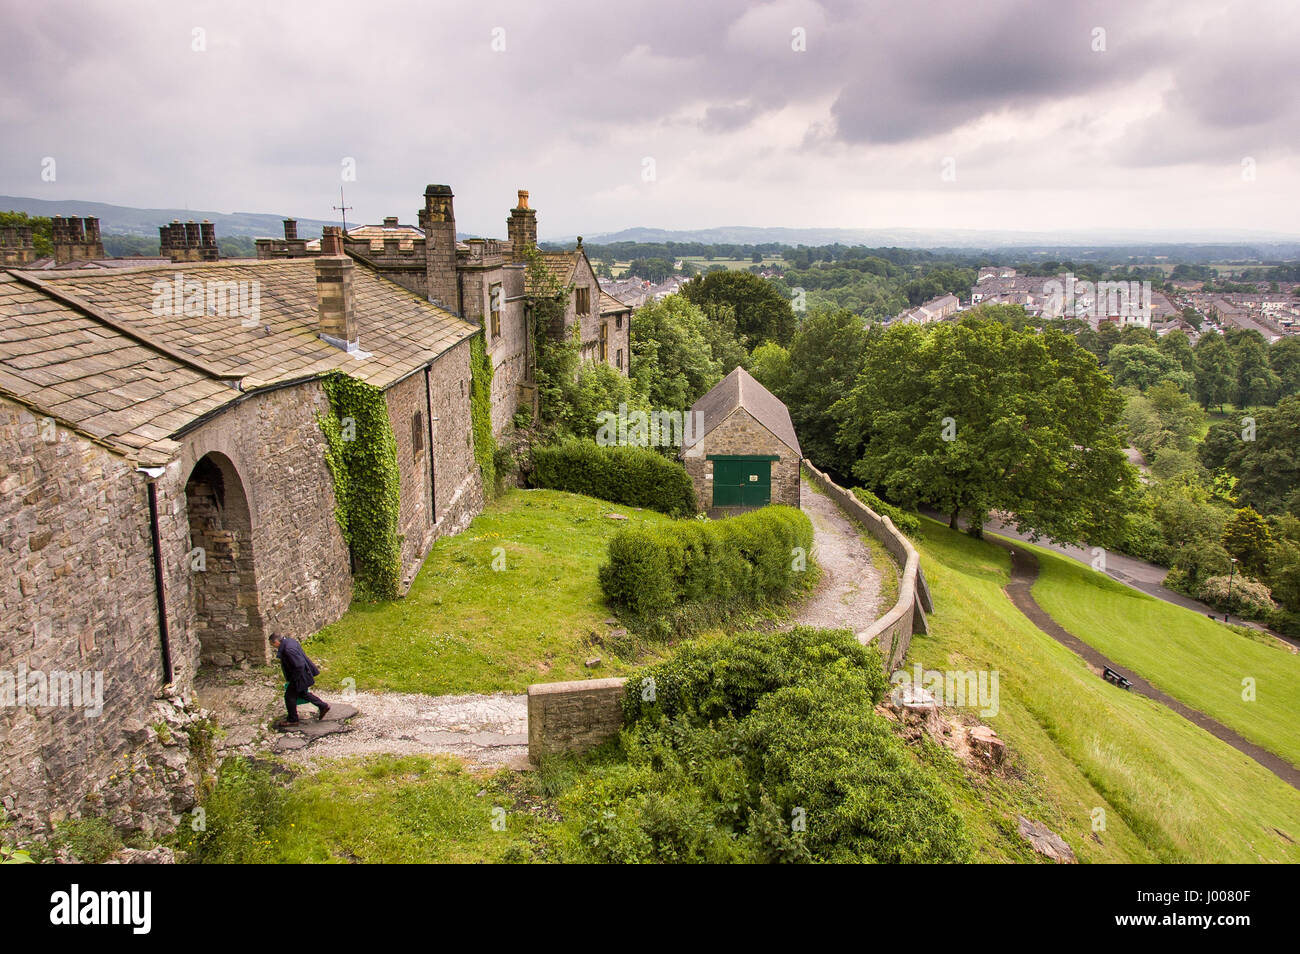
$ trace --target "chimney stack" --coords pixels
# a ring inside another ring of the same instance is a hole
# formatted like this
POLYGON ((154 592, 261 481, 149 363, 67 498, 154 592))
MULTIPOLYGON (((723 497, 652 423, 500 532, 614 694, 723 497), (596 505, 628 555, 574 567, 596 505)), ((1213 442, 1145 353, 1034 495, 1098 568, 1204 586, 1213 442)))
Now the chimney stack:
MULTIPOLYGON (((183 224, 177 219, 168 225, 159 227, 160 235, 160 254, 168 257, 175 263, 186 262, 215 261, 220 257, 215 235, 215 225, 205 219, 202 223, 189 222, 183 224)), ((95 229, 97 234, 99 228, 96 222, 95 229)))
POLYGON ((319 334, 322 339, 344 351, 356 351, 358 339, 353 288, 353 261, 343 253, 341 227, 328 226, 323 229, 321 244, 322 256, 314 260, 319 314, 319 334))
POLYGON ((507 225, 508 236, 511 244, 511 260, 516 263, 526 262, 528 249, 536 246, 537 236, 536 211, 529 207, 529 192, 525 190, 517 190, 518 205, 511 210, 507 225))
POLYGON ((430 184, 425 189, 425 205, 419 215, 420 226, 425 230, 426 276, 427 297, 430 301, 454 313, 460 314, 459 291, 456 256, 456 232, 452 191, 449 186, 430 184))
POLYGON ((398 227, 398 217, 394 216, 386 216, 383 220, 384 227, 398 227))
POLYGON ((57 216, 52 218, 52 237, 56 263, 64 263, 76 260, 100 259, 105 257, 101 239, 98 219, 94 217, 63 217, 57 216))
POLYGON ((292 241, 297 239, 297 224, 296 219, 288 218, 283 220, 284 234, 284 239, 292 241))

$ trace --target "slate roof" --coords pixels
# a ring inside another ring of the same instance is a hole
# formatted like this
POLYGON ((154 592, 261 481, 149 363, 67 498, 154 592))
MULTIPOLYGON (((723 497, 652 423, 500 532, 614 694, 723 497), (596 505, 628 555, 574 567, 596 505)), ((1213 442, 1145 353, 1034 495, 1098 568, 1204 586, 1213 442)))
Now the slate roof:
POLYGON ((477 327, 361 267, 352 272, 361 356, 347 353, 319 339, 314 259, 169 264, 128 270, 64 272, 0 271, 0 392, 63 422, 141 463, 166 462, 178 446, 170 436, 209 412, 257 388, 341 371, 384 389, 476 332, 477 327), (245 328, 239 314, 154 314, 155 282, 171 283, 179 272, 185 281, 258 282, 257 325, 245 328))
POLYGON ((700 427, 684 444, 684 450, 700 442, 738 408, 742 408, 792 450, 801 457, 801 451, 788 410, 785 405, 765 388, 743 368, 738 366, 692 406, 691 414, 702 414, 700 427))
POLYGON ((602 290, 600 296, 600 314, 602 315, 633 310, 633 306, 622 301, 602 290))
MULTIPOLYGON (((562 288, 566 288, 572 282, 577 263, 578 250, 563 252, 543 251, 539 253, 544 264, 554 280, 562 288)), ((531 295, 539 293, 539 289, 529 274, 526 280, 525 293, 531 295)))

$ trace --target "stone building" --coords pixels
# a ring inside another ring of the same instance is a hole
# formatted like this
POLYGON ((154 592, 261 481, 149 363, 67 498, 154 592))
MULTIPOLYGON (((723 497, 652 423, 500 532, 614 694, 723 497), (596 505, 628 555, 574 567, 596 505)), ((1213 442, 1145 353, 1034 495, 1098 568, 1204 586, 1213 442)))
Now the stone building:
MULTIPOLYGON (((327 232, 321 256, 86 271, 0 271, 0 674, 0 791, 7 815, 21 828, 37 831, 62 816, 87 810, 145 828, 160 824, 154 760, 147 771, 127 771, 161 744, 152 728, 161 696, 187 695, 199 666, 266 662, 269 631, 304 637, 342 616, 352 597, 351 557, 334 513, 336 500, 318 418, 330 408, 322 377, 340 371, 381 389, 396 442, 403 566, 408 581, 437 538, 463 528, 482 505, 483 493, 471 439, 470 345, 479 327, 344 256, 341 236, 327 232), (14 695, 16 680, 40 673, 51 694, 59 674, 101 674, 102 713, 14 695)), ((176 776, 175 749, 156 766, 176 776)))
MULTIPOLYGON (((453 192, 447 185, 428 185, 416 226, 401 224, 396 216, 386 217, 381 225, 362 225, 349 229, 342 239, 345 253, 359 264, 481 326, 493 364, 492 413, 494 432, 500 435, 520 407, 536 408, 531 307, 539 295, 549 291, 537 287, 526 277, 529 252, 537 243, 537 211, 529 206, 529 192, 518 190, 516 206, 509 211, 506 239, 479 238, 457 239, 453 192)), ((627 375, 630 365, 630 307, 604 293, 579 241, 574 251, 542 253, 542 259, 556 285, 570 293, 563 326, 552 329, 554 335, 571 334, 577 324, 583 361, 603 361, 627 375)), ((320 254, 318 243, 298 238, 296 220, 286 220, 284 238, 256 240, 258 259, 303 258, 320 254)))
POLYGON ((800 467, 803 456, 786 406, 741 367, 737 367, 691 407, 680 456, 694 483, 698 504, 712 517, 726 516, 774 503, 798 507, 801 503, 800 467))

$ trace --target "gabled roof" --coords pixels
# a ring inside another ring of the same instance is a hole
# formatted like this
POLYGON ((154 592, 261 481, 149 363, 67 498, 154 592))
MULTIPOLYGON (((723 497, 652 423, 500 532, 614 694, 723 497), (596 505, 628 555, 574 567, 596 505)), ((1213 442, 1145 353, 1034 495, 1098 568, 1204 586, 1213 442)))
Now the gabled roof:
POLYGON ((364 268, 354 269, 352 282, 361 356, 340 350, 319 338, 315 262, 311 259, 176 264, 116 271, 32 272, 0 270, 0 391, 141 461, 167 460, 177 446, 170 437, 206 414, 254 389, 340 371, 384 389, 477 332, 478 328, 364 268), (245 325, 246 316, 206 308, 198 314, 167 313, 154 307, 159 294, 179 276, 186 282, 248 283, 257 290, 257 320, 245 325))
MULTIPOLYGON (((578 250, 559 252, 538 250, 541 260, 553 280, 561 289, 566 288, 572 283, 577 264, 578 250)), ((537 294, 542 291, 529 275, 526 280, 525 293, 530 295, 537 294)))
POLYGON ((683 449, 689 448, 702 440, 736 410, 742 408, 798 455, 802 454, 788 410, 785 405, 765 388, 742 367, 738 366, 692 406, 691 413, 701 415, 700 426, 689 433, 683 449))
POLYGON ((600 314, 614 314, 620 312, 627 312, 633 310, 633 306, 622 301, 602 290, 600 296, 600 314))

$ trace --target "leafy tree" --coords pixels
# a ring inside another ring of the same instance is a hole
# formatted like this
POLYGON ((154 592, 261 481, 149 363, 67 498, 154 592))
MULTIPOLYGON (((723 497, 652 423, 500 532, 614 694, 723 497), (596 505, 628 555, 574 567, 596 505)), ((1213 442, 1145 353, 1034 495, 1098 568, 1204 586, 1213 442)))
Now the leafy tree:
POLYGON ((883 495, 907 506, 930 505, 949 515, 951 526, 966 515, 977 531, 993 509, 1009 512, 1020 530, 1062 541, 1107 543, 1122 530, 1121 504, 1136 479, 1123 454, 1118 425, 1123 402, 1093 358, 1062 331, 1018 332, 1001 323, 967 318, 956 324, 942 324, 926 329, 900 325, 871 338, 854 389, 833 408, 842 419, 840 436, 843 447, 863 446, 853 474, 883 495))
POLYGON ((768 340, 787 345, 793 336, 796 323, 791 304, 772 283, 761 277, 747 272, 726 270, 695 277, 682 288, 685 295, 711 318, 719 307, 728 306, 734 310, 736 329, 746 347, 751 349, 768 340))
POLYGON ((857 458, 857 445, 837 439, 841 421, 831 407, 857 382, 869 336, 862 319, 848 310, 820 308, 812 311, 803 321, 790 346, 788 360, 788 384, 778 394, 787 405, 805 457, 837 478, 847 479, 857 458))
POLYGON ((1241 339, 1235 350, 1235 360, 1237 371, 1235 402, 1240 407, 1246 407, 1271 404, 1276 401, 1281 383, 1279 377, 1270 366, 1268 352, 1261 337, 1254 335, 1241 339))
POLYGON ((723 376, 704 333, 707 320, 702 311, 680 295, 669 295, 658 301, 647 303, 637 311, 631 324, 631 369, 637 389, 654 409, 686 410, 723 376))
POLYGON ((1236 491, 1239 502, 1265 514, 1278 514, 1287 512, 1300 517, 1300 395, 1284 398, 1275 408, 1261 409, 1256 418, 1255 440, 1239 440, 1224 461, 1224 468, 1237 479, 1236 491))
POLYGON ((1268 352, 1269 363, 1273 371, 1278 376, 1280 398, 1300 393, 1300 337, 1292 336, 1281 337, 1271 345, 1268 352))
POLYGON ((790 356, 788 350, 773 342, 768 342, 756 348, 751 358, 750 371, 755 379, 775 395, 780 397, 787 392, 790 379, 790 356))
POLYGON ((1196 362, 1191 343, 1186 333, 1180 329, 1175 329, 1160 338, 1157 346, 1159 351, 1163 354, 1174 359, 1185 372, 1189 375, 1189 379, 1194 377, 1196 369, 1196 362))
POLYGON ((1196 393, 1203 407, 1221 407, 1233 398, 1236 381, 1236 366, 1231 351, 1221 335, 1215 333, 1202 335, 1194 349, 1196 361, 1195 383, 1196 393))
POLYGON ((1231 556, 1237 558, 1241 564, 1252 576, 1261 577, 1265 572, 1273 542, 1268 524, 1260 514, 1251 508, 1247 507, 1236 510, 1225 526, 1221 541, 1224 548, 1231 556))
POLYGON ((1189 390, 1194 382, 1192 376, 1185 372, 1175 358, 1145 344, 1120 344, 1112 348, 1106 366, 1113 376, 1117 386, 1129 386, 1144 391, 1158 383, 1167 381, 1189 390))

